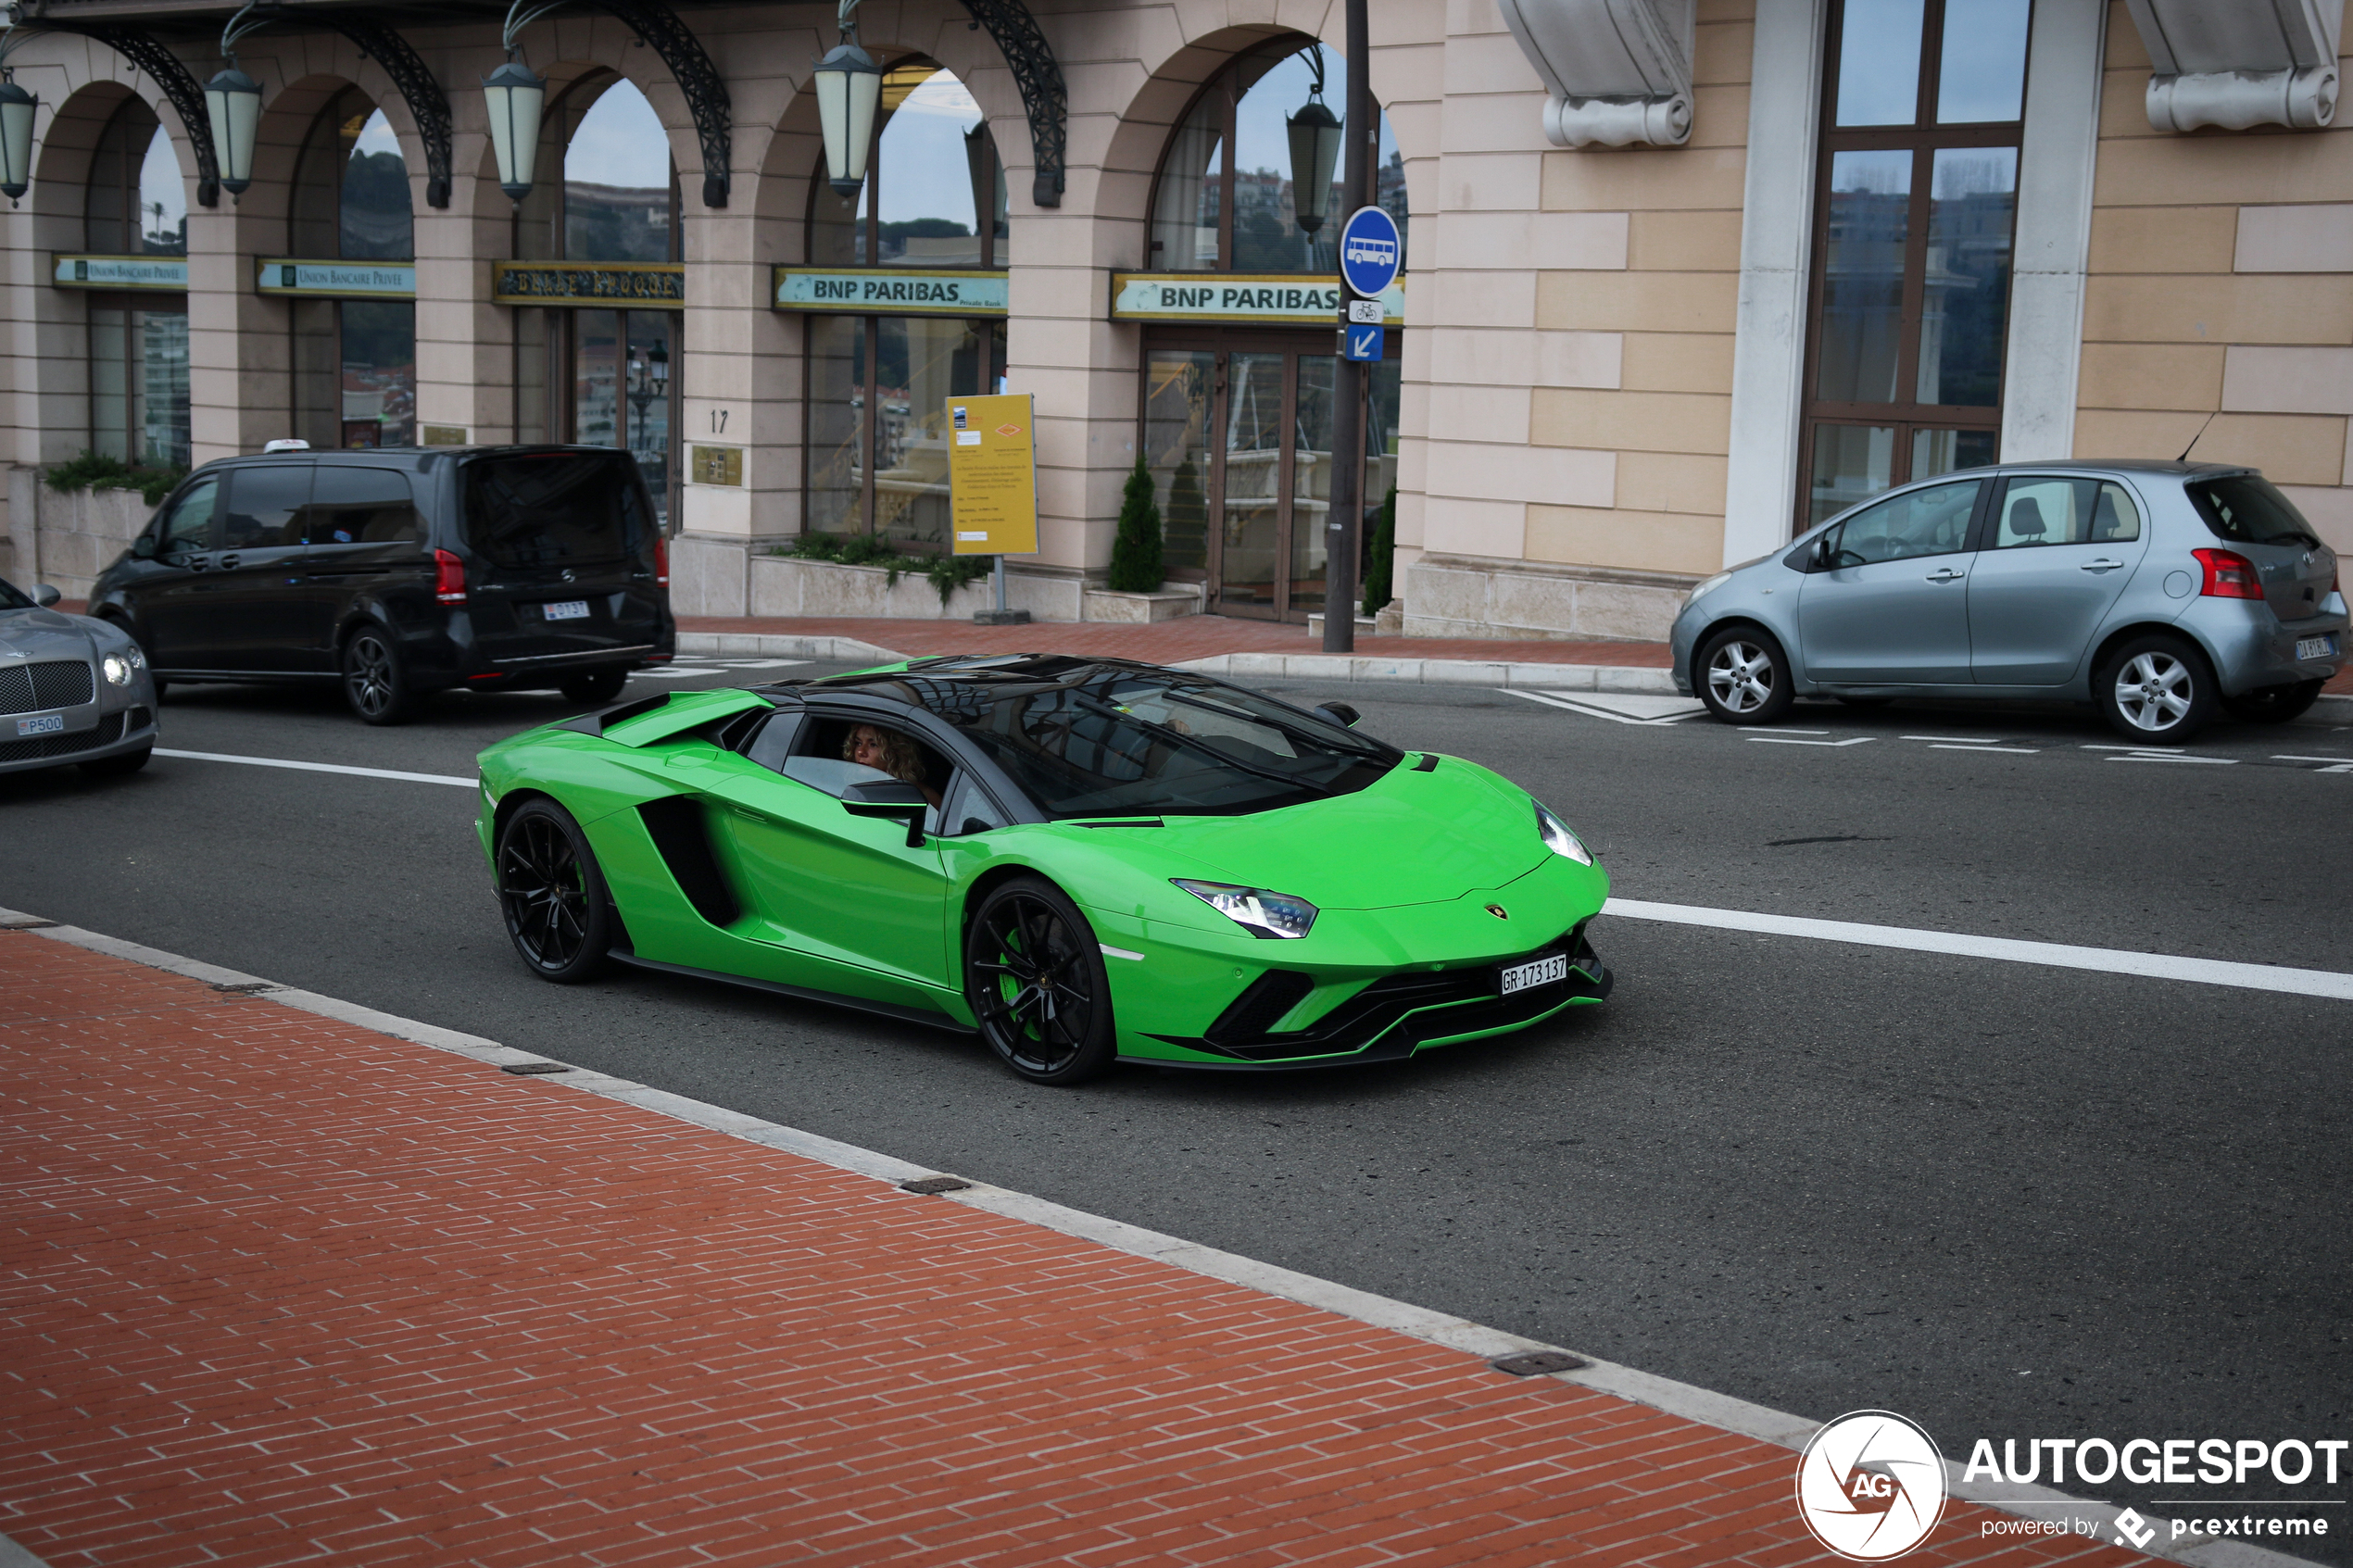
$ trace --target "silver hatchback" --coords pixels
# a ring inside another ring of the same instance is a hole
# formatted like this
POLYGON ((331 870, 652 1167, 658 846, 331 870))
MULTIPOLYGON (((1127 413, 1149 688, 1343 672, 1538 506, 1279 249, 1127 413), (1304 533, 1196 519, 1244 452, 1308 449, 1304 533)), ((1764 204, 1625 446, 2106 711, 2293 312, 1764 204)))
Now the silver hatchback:
POLYGON ((2335 558, 2288 498, 2253 469, 2206 464, 2073 461, 2007 465, 1944 476, 1888 493, 1806 532, 1792 546, 1721 572, 1694 587, 1672 631, 1675 684, 1727 722, 1772 723, 1805 694, 1869 704, 1905 696, 2089 701, 2132 741, 2179 745, 2221 712, 2251 721, 2287 721, 2308 709, 2340 666, 2348 623, 2335 558))

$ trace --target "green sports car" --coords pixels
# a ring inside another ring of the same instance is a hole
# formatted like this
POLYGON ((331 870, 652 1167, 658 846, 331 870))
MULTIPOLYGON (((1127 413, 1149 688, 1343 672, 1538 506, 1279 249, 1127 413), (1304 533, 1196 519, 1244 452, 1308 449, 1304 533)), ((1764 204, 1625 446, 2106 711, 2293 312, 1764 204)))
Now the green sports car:
POLYGON ((1351 730, 1357 715, 1341 703, 1309 711, 1198 673, 1113 659, 1014 655, 928 659, 870 671, 751 688, 666 693, 522 734, 482 753, 479 830, 515 948, 534 972, 556 983, 587 979, 610 958, 649 969, 699 974, 979 1035, 1012 1071, 1036 1083, 1077 1084, 1117 1060, 1216 1069, 1292 1068, 1382 1060, 1525 1026, 1607 996, 1612 980, 1585 938, 1608 878, 1572 830, 1521 789, 1480 765, 1437 754, 1408 754, 1351 730))

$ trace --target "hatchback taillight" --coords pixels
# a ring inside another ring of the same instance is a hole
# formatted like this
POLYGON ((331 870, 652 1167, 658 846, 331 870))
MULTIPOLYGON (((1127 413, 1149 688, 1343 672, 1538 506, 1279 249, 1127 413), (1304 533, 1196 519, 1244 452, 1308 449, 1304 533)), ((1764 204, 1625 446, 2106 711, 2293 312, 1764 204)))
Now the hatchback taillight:
POLYGON ((666 537, 657 533, 655 540, 655 575, 658 585, 666 587, 670 580, 666 537))
POLYGON ((2203 569, 2203 582, 2200 591, 2203 596, 2257 600, 2265 598, 2258 570, 2250 559, 2234 552, 2217 548, 2200 548, 2194 551, 2203 569))
POLYGON ((464 563, 458 556, 447 550, 437 549, 434 553, 435 574, 434 594, 438 602, 447 605, 465 604, 467 596, 464 563))

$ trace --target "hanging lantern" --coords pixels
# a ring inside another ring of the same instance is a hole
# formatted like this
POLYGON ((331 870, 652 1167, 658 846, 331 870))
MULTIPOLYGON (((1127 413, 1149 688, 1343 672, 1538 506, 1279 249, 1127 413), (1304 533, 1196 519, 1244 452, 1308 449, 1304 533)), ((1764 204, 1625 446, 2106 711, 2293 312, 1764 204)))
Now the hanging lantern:
POLYGON ((37 104, 34 97, 14 82, 11 75, 0 81, 0 193, 7 195, 14 206, 29 187, 32 132, 37 104))
POLYGON ((831 186, 846 199, 854 200, 864 184, 884 75, 879 65, 852 40, 846 39, 814 66, 813 76, 831 186))
POLYGON ((236 198, 250 185, 261 96, 260 84, 237 68, 233 54, 226 68, 205 84, 206 104, 220 184, 236 198))
POLYGON ((648 367, 652 389, 659 395, 666 391, 670 371, 670 360, 665 347, 658 342, 651 349, 648 356, 648 367))
POLYGON ((546 82, 512 57, 489 75, 482 82, 501 190, 519 204, 533 189, 546 94, 546 82))
POLYGON ((1320 73, 1318 82, 1308 102, 1287 120, 1295 216, 1301 231, 1311 235, 1318 232, 1330 214, 1334 171, 1342 143, 1343 124, 1322 101, 1320 73))

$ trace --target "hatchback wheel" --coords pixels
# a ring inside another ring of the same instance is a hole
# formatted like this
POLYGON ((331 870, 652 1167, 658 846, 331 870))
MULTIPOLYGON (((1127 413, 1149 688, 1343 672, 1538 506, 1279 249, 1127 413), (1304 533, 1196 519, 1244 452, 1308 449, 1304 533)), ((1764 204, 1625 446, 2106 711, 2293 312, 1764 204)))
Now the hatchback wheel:
POLYGON ((602 877, 582 832, 568 813, 548 800, 534 799, 518 808, 499 831, 496 862, 501 910, 515 949, 535 974, 558 984, 576 984, 598 973, 613 943, 614 922, 602 877))
POLYGON ((2167 745, 2185 743, 2206 726, 2217 705, 2214 676, 2201 653, 2180 638, 2158 634, 2133 639, 2116 650, 2095 679, 2093 697, 2112 728, 2128 739, 2167 745))
POLYGON ((1031 1083, 1073 1085, 1100 1074, 1114 1059, 1116 1043, 1108 983, 1098 942, 1088 922, 1068 897, 1042 878, 1024 877, 1000 885, 988 896, 972 920, 965 945, 966 994, 985 1041, 1004 1065, 1031 1083))
POLYGON ((2316 679, 2300 683, 2262 687, 2235 696, 2226 696, 2223 700, 2224 709, 2233 718, 2254 722, 2285 722, 2302 715, 2317 702, 2325 682, 2316 679))
POLYGON ((1771 637, 1753 628, 1735 628, 1718 633, 1702 646, 1697 660, 1698 677, 1694 684, 1699 698, 1714 716, 1725 721, 1743 724, 1773 723, 1785 715, 1794 701, 1791 671, 1781 648, 1771 637))
POLYGON ((394 637, 381 627, 371 623, 361 626, 346 642, 343 661, 343 687, 348 707, 363 721, 376 726, 402 722, 409 714, 414 697, 394 637))

